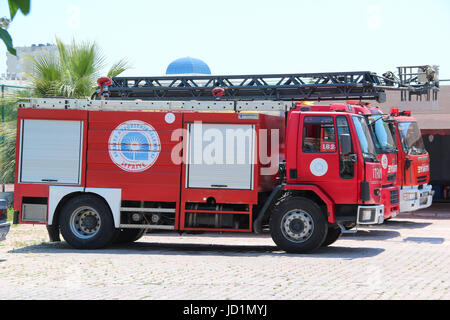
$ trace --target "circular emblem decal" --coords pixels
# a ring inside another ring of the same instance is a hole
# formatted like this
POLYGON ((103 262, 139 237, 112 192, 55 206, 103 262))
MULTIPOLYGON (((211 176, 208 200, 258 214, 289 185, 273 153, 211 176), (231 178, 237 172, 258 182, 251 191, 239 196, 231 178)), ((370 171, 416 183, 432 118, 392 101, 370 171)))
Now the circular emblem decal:
POLYGON ((387 169, 388 165, 388 160, 386 155, 384 154, 382 157, 381 162, 383 169, 387 169))
POLYGON ((109 139, 109 154, 112 161, 124 171, 136 173, 145 171, 153 165, 159 156, 161 149, 161 145, 158 133, 152 126, 145 122, 137 120, 131 120, 121 124, 114 130, 112 132, 109 139))
POLYGON ((171 124, 175 122, 175 115, 172 113, 168 113, 165 115, 165 119, 166 123, 171 124))
POLYGON ((322 177, 323 176, 327 173, 328 169, 328 165, 326 161, 323 159, 319 158, 314 160, 313 160, 310 165, 310 170, 313 175, 318 177, 322 177))

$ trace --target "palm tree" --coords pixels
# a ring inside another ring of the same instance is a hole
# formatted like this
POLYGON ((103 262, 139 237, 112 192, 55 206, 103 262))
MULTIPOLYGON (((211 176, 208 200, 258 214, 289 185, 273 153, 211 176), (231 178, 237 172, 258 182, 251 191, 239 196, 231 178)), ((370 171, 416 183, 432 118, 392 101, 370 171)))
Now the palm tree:
MULTIPOLYGON (((90 97, 95 90, 96 86, 96 81, 100 76, 99 72, 104 68, 105 63, 105 59, 95 42, 77 42, 73 41, 71 45, 67 46, 58 39, 56 39, 59 54, 57 57, 48 55, 36 59, 32 58, 35 73, 31 75, 32 81, 33 95, 40 97, 44 97, 55 96, 73 98, 83 98, 90 97)), ((130 67, 126 60, 122 59, 111 67, 107 74, 108 77, 115 77, 130 67)))
MULTIPOLYGON (((95 42, 76 42, 74 39, 69 46, 65 45, 61 40, 56 39, 58 50, 58 56, 43 56, 39 58, 32 58, 34 73, 30 75, 31 81, 31 87, 29 93, 20 92, 21 97, 29 96, 30 93, 35 97, 49 97, 54 96, 72 98, 86 98, 91 97, 97 86, 96 82, 101 72, 105 65, 105 58, 95 42)), ((16 126, 16 114, 18 98, 19 94, 14 97, 9 97, 8 103, 5 100, 6 110, 10 115, 6 121, 0 124, 0 183, 13 183, 14 181, 16 126)), ((112 65, 107 74, 108 77, 113 77, 118 75, 129 68, 129 63, 123 59, 112 65)))
POLYGON ((0 99, 0 102, 3 107, 2 110, 3 112, 2 117, 4 121, 0 123, 0 184, 7 183, 14 183, 14 176, 16 136, 16 130, 17 108, 19 97, 27 97, 30 95, 29 91, 21 90, 11 94, 7 93, 4 97, 0 99))
POLYGON ((1 169, 0 174, 0 182, 5 184, 14 182, 15 161, 16 131, 16 126, 14 121, 10 121, 8 122, 2 122, 0 128, 0 165, 1 169))

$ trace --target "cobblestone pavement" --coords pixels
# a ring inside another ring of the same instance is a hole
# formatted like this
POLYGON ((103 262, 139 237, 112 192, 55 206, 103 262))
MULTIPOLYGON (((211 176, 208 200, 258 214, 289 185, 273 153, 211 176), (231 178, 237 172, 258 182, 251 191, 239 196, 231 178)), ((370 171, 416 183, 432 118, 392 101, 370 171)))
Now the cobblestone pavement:
POLYGON ((54 244, 48 242, 45 226, 14 226, 5 242, 0 243, 0 299, 192 299, 196 300, 213 299, 280 299, 284 300, 299 299, 450 299, 450 220, 437 218, 423 219, 407 216, 388 221, 385 225, 361 228, 357 235, 346 235, 332 246, 311 255, 297 255, 287 254, 277 249, 268 235, 257 236, 247 235, 197 235, 157 234, 145 237, 135 244, 94 251, 79 251, 71 249, 65 242, 54 244))

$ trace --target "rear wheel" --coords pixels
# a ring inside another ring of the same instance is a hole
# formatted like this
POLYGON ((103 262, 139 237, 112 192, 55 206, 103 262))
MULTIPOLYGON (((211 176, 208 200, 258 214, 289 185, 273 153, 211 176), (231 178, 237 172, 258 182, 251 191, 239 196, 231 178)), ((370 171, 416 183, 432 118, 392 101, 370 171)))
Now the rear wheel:
POLYGON ((117 231, 114 226, 114 222, 109 207, 103 200, 92 195, 84 195, 72 199, 67 202, 62 209, 60 219, 60 226, 61 234, 69 245, 77 249, 98 249, 108 246, 117 237, 117 231))
POLYGON ((114 240, 114 244, 127 244, 132 243, 138 240, 142 237, 143 237, 147 230, 145 229, 122 229, 124 230, 120 230, 118 235, 116 239, 114 240))
POLYGON ((326 247, 329 246, 334 243, 338 240, 342 233, 341 229, 338 227, 329 227, 328 230, 327 235, 323 244, 322 243, 322 247, 326 247))
POLYGON ((322 244, 327 236, 328 224, 326 217, 317 204, 308 199, 301 197, 287 197, 275 206, 272 212, 270 223, 270 227, 272 238, 279 247, 289 253, 308 253, 317 250, 322 244))

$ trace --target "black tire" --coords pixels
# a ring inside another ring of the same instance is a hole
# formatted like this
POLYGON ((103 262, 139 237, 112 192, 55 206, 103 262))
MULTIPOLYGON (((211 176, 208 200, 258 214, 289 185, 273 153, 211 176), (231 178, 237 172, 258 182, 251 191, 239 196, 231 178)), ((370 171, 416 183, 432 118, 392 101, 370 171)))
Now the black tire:
POLYGON ((328 229, 328 222, 325 215, 317 204, 310 200, 302 197, 288 197, 283 199, 273 208, 269 223, 272 238, 279 248, 289 253, 310 253, 320 248, 327 235, 328 229))
POLYGON ((147 230, 145 229, 122 229, 124 230, 120 230, 118 235, 116 239, 114 240, 114 244, 127 244, 132 243, 138 240, 145 235, 145 234, 147 230))
POLYGON ((341 229, 338 227, 329 227, 328 230, 327 235, 323 244, 322 243, 322 247, 326 247, 329 246, 334 243, 338 240, 342 233, 341 229))
POLYGON ((108 205, 101 199, 92 195, 83 195, 72 199, 67 202, 62 209, 60 217, 60 227, 61 233, 67 243, 72 247, 78 249, 98 249, 103 248, 109 245, 116 239, 118 231, 115 229, 112 214, 108 205), (93 228, 90 234, 86 234, 84 228, 93 228), (80 218, 79 215, 87 214, 91 218, 80 218), (89 221, 89 227, 88 225, 86 221, 89 221))

